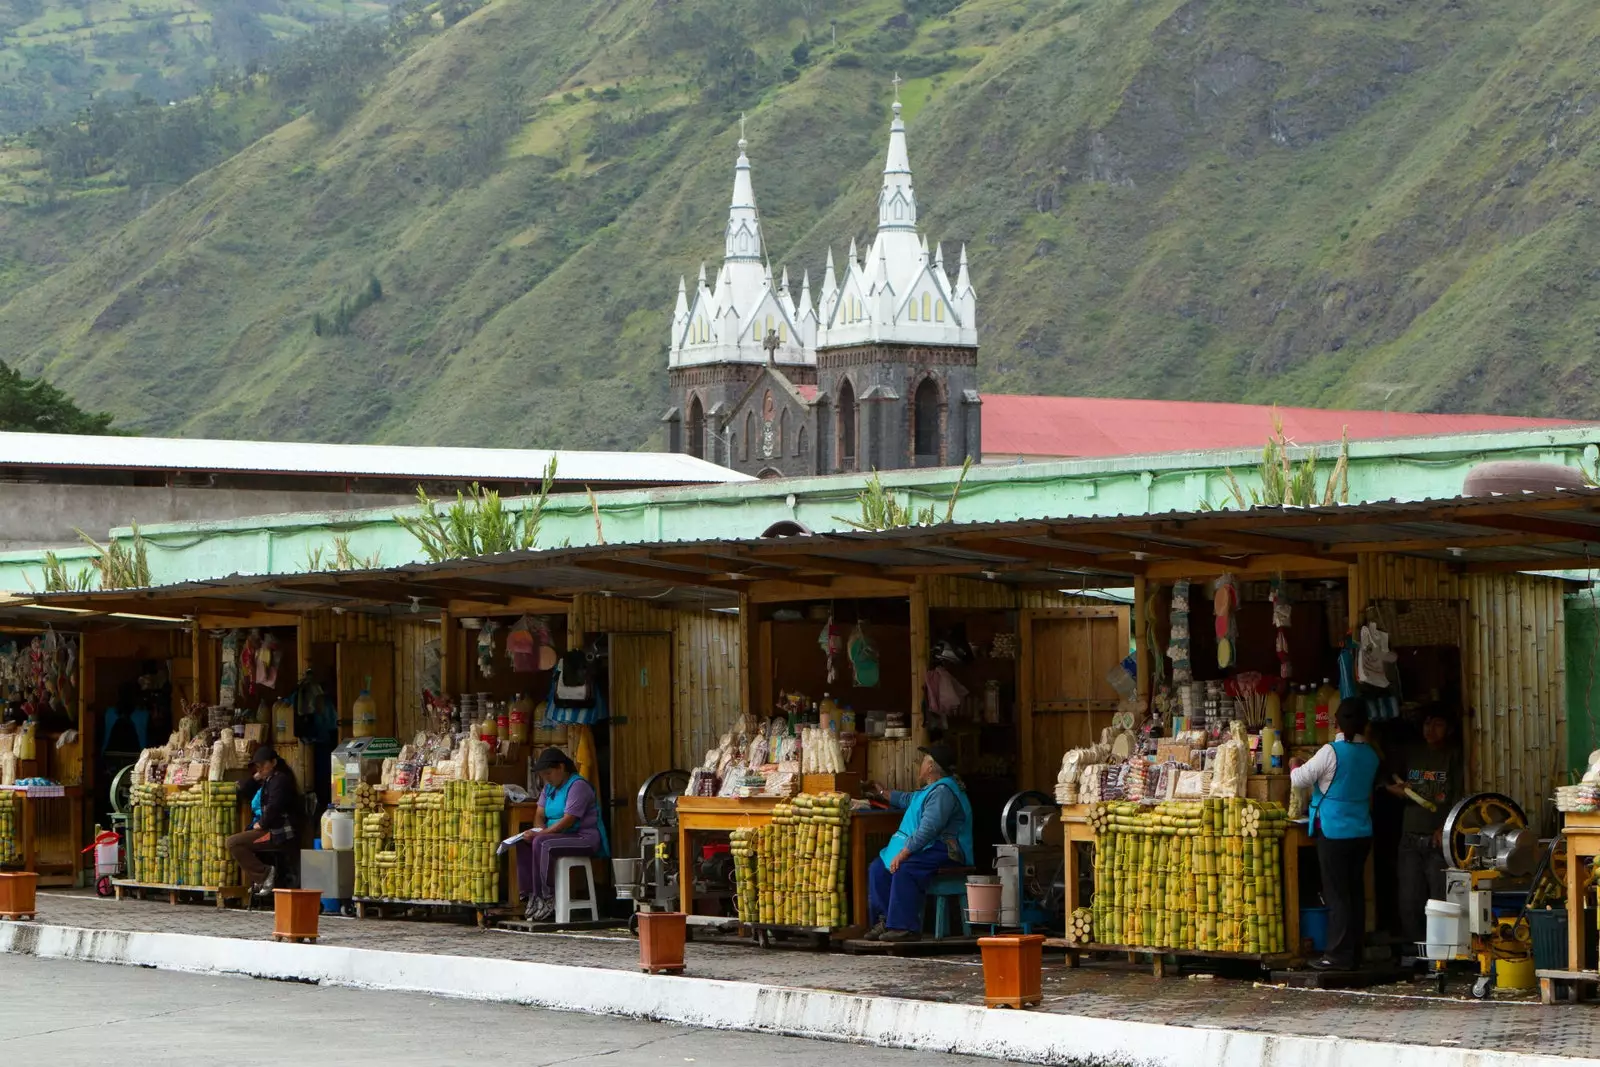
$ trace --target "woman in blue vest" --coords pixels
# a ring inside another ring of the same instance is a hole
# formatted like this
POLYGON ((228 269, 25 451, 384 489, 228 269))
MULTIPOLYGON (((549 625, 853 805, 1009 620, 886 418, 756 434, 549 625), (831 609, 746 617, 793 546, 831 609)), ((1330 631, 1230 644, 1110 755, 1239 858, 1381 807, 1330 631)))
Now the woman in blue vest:
MULTIPOLYGON (((953 750, 947 745, 936 744, 918 749, 924 755, 918 775, 923 788, 914 793, 896 791, 886 794, 892 808, 906 812, 899 828, 868 869, 870 913, 874 924, 866 939, 893 942, 917 941, 921 937, 926 886, 939 869, 973 865, 972 812, 964 787, 955 774, 953 750)), ((874 791, 884 796, 883 787, 874 785, 874 791)))
POLYGON ((604 856, 608 854, 606 836, 593 786, 577 773, 575 763, 561 750, 553 747, 545 749, 535 761, 533 769, 543 783, 532 829, 523 833, 516 850, 519 889, 526 903, 525 918, 537 922, 549 922, 555 916, 553 874, 556 858, 579 856, 604 856))
POLYGON ((1348 970, 1359 967, 1365 921, 1365 866, 1372 843, 1371 802, 1380 760, 1363 735, 1369 721, 1363 700, 1344 699, 1335 714, 1339 731, 1332 743, 1324 746, 1304 765, 1291 766, 1291 786, 1313 791, 1309 812, 1310 832, 1315 837, 1325 900, 1329 910, 1326 955, 1310 965, 1315 968, 1348 970))

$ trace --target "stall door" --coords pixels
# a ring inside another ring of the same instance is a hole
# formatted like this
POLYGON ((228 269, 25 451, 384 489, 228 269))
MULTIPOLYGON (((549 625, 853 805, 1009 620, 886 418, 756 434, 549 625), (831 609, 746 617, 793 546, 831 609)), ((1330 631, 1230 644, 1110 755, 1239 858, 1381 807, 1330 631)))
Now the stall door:
POLYGON ((363 689, 370 685, 370 693, 376 705, 377 717, 375 736, 394 737, 396 722, 394 683, 394 647, 386 642, 341 642, 337 644, 336 668, 337 672, 338 713, 341 738, 349 738, 353 704, 363 689))
POLYGON ((673 768, 672 675, 672 635, 653 634, 612 634, 609 639, 610 681, 610 778, 613 818, 611 825, 613 851, 622 854, 634 853, 635 799, 641 786, 653 773, 673 768))
POLYGON ((1128 655, 1128 608, 1110 605, 1029 611, 1023 613, 1020 788, 1052 793, 1062 757, 1068 749, 1093 743, 1110 721, 1120 699, 1106 677, 1128 655))

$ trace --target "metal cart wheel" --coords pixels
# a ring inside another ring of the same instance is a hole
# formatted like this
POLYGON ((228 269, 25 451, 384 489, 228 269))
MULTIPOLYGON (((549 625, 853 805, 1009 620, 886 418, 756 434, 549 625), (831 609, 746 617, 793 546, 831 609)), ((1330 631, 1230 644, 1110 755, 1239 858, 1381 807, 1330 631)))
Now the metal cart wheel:
POLYGON ((1472 995, 1474 999, 1483 1000, 1489 997, 1494 985, 1494 975, 1479 975, 1475 980, 1472 987, 1472 995))

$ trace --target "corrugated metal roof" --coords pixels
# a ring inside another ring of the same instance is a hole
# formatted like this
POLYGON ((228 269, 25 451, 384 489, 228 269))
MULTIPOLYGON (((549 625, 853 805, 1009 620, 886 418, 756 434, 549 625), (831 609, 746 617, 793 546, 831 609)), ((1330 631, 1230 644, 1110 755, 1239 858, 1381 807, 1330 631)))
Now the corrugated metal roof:
POLYGON ((1028 395, 985 394, 981 444, 985 455, 994 461, 1009 456, 1095 457, 1260 446, 1279 417, 1288 440, 1301 445, 1337 442, 1347 430, 1352 441, 1508 430, 1541 429, 1572 425, 1577 421, 1493 415, 1331 410, 1212 402, 1028 395))
POLYGON ((753 480, 750 476, 682 454, 422 446, 336 444, 0 432, 0 467, 34 467, 264 473, 429 479, 539 482, 552 456, 556 457, 559 482, 646 485, 706 484, 753 480))

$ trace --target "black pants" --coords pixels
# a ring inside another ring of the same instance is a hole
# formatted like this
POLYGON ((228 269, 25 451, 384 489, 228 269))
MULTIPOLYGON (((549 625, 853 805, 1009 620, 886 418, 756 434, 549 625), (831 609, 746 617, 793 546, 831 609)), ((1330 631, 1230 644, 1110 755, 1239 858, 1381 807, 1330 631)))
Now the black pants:
POLYGON ((1416 951, 1413 943, 1424 940, 1426 918, 1425 909, 1428 899, 1444 899, 1446 864, 1440 847, 1434 844, 1430 835, 1402 834, 1397 858, 1398 902, 1402 935, 1407 944, 1402 948, 1408 956, 1416 951))
POLYGON ((1322 879, 1324 901, 1329 909, 1328 935, 1326 956, 1341 968, 1352 968, 1360 964, 1366 914, 1365 889, 1365 864, 1371 845, 1371 837, 1337 840, 1318 837, 1317 850, 1322 879))

